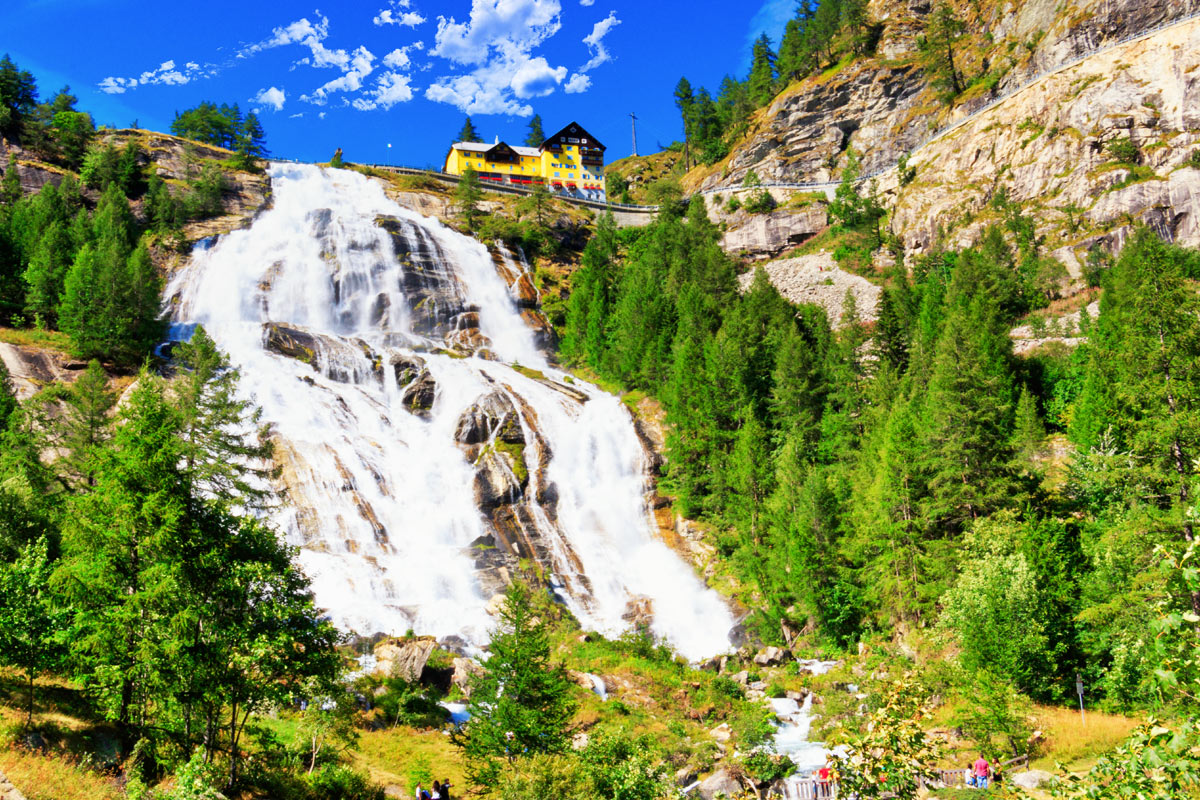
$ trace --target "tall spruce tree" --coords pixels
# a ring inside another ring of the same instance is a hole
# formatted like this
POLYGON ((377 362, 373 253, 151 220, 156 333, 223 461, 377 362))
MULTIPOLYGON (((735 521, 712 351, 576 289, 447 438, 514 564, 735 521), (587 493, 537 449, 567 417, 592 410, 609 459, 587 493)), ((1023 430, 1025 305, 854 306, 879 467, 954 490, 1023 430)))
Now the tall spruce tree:
POLYGON ((751 67, 747 82, 750 98, 757 108, 768 104, 776 93, 776 57, 771 45, 770 39, 764 32, 756 40, 753 46, 751 67))
POLYGON ((477 143, 482 141, 481 137, 473 123, 469 114, 465 119, 463 125, 456 137, 455 142, 473 142, 477 143))
POLYGON ((569 724, 575 709, 565 665, 552 659, 547 624, 536 608, 532 589, 519 580, 509 586, 499 613, 499 623, 489 646, 489 655, 480 674, 472 679, 468 707, 471 714, 470 722, 453 735, 453 741, 463 749, 469 780, 478 787, 495 786, 503 761, 546 753, 559 753, 569 748, 569 724))
POLYGON ((944 100, 948 102, 963 92, 963 79, 956 57, 959 45, 966 32, 966 26, 948 2, 941 0, 926 19, 924 33, 918 42, 923 65, 926 73, 934 87, 940 90, 944 100))
POLYGON ((524 142, 527 147, 540 147, 545 141, 546 137, 543 128, 543 122, 540 114, 534 114, 528 125, 528 132, 524 142))

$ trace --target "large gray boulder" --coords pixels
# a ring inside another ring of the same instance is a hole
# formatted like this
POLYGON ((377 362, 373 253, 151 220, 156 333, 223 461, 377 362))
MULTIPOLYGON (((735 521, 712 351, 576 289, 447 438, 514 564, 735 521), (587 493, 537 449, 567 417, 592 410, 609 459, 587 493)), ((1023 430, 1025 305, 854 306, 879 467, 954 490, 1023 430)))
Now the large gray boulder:
POLYGON ((376 645, 374 650, 377 661, 376 672, 382 674, 401 678, 410 683, 415 683, 419 681, 429 658, 436 645, 436 640, 429 636, 399 639, 387 639, 376 645))
POLYGON ((715 800, 720 797, 732 798, 742 790, 741 784, 726 770, 720 769, 701 782, 697 790, 702 800, 715 800))
POLYGON ((1006 776, 1006 780, 1014 785, 1027 789, 1036 789, 1055 778, 1051 773, 1041 770, 1033 769, 1028 771, 1012 774, 1006 776))

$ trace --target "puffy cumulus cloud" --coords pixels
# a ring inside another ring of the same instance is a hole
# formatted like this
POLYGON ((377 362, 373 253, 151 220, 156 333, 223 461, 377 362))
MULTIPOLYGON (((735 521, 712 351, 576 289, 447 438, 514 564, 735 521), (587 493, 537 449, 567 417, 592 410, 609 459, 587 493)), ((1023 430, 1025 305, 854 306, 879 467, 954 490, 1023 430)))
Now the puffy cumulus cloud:
POLYGON ((471 14, 465 22, 439 16, 435 42, 429 53, 455 63, 475 67, 470 73, 445 75, 437 79, 425 92, 428 99, 453 105, 466 113, 529 116, 533 110, 524 100, 549 95, 563 84, 569 72, 565 67, 551 65, 544 57, 531 55, 533 51, 561 29, 561 0, 472 0, 471 14))
POLYGON ((564 91, 569 94, 582 93, 588 90, 591 86, 591 77, 582 73, 577 73, 571 77, 564 87, 564 91))
POLYGON ((579 72, 587 72, 611 60, 612 56, 603 44, 603 40, 612 29, 622 23, 611 10, 609 16, 595 24, 591 33, 582 40, 588 48, 592 58, 581 68, 579 72))
POLYGON ((363 85, 365 79, 373 72, 375 56, 364 47, 360 46, 353 53, 348 56, 348 63, 343 66, 343 75, 327 82, 311 93, 302 95, 300 99, 317 105, 323 105, 327 102, 329 95, 338 92, 357 92, 363 85))
POLYGON ((414 28, 424 23, 427 19, 415 10, 411 10, 411 0, 390 0, 388 8, 380 10, 373 20, 373 24, 377 26, 394 25, 414 28))
POLYGON ((510 85, 517 97, 524 99, 549 95, 563 82, 567 74, 567 69, 563 67, 552 68, 543 56, 531 59, 520 66, 513 75, 510 81, 510 85))
POLYGON ((559 31, 561 7, 559 0, 473 0, 469 20, 460 23, 454 18, 438 17, 438 27, 431 53, 461 64, 485 64, 493 51, 505 56, 529 52, 559 31))
POLYGON ((273 86, 266 89, 261 89, 250 101, 265 106, 271 107, 277 112, 282 110, 286 100, 286 96, 284 91, 273 86))
POLYGON ((411 45, 402 48, 398 48, 385 55, 382 61, 384 66, 396 70, 402 70, 412 66, 411 56, 408 54, 412 51, 421 51, 424 47, 423 42, 418 41, 411 45))
POLYGON ((376 81, 372 89, 364 93, 352 102, 354 108, 365 111, 379 108, 388 109, 397 104, 410 101, 414 96, 408 75, 390 71, 382 74, 376 81))
POLYGON ((142 72, 139 76, 130 78, 111 76, 104 78, 98 85, 101 91, 110 94, 120 94, 144 85, 163 85, 174 86, 183 85, 197 79, 210 77, 216 74, 216 68, 211 65, 204 67, 195 62, 189 61, 180 68, 173 59, 160 63, 157 68, 142 72))

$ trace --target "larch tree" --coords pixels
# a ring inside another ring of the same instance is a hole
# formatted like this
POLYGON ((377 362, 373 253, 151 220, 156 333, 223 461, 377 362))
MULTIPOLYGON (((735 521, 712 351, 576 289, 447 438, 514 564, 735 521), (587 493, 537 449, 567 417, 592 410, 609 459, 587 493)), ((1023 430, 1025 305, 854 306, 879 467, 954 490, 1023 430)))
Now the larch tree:
POLYGON ((545 141, 546 137, 544 131, 542 117, 538 114, 534 114, 528 125, 528 132, 524 142, 527 147, 540 147, 545 141))

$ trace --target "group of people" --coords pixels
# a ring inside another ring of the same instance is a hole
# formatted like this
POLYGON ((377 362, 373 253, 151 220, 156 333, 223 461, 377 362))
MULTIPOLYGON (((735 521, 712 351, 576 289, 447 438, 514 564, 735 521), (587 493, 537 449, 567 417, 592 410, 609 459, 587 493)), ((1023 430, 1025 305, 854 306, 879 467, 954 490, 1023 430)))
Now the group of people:
POLYGON ((416 800, 450 800, 450 791, 451 784, 449 780, 438 781, 434 780, 430 790, 426 790, 418 783, 416 786, 415 794, 416 800))

